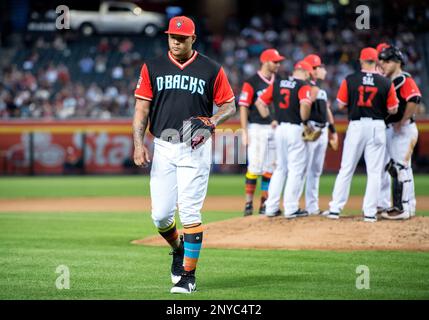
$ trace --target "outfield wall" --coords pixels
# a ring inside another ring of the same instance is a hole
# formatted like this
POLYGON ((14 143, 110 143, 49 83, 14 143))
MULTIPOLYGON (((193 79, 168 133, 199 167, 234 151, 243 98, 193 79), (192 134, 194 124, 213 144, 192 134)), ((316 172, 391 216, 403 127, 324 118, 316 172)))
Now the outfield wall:
MULTIPOLYGON (((136 168, 132 162, 133 145, 131 119, 124 120, 94 121, 81 120, 67 121, 0 121, 0 174, 94 174, 109 173, 113 174, 147 172, 148 168, 136 168)), ((235 173, 245 171, 245 148, 241 145, 240 136, 240 126, 238 121, 230 121, 217 129, 213 145, 213 171, 221 173, 235 173)), ((419 129, 419 140, 416 150, 417 163, 423 164, 422 170, 427 171, 426 159, 429 159, 429 119, 417 121, 419 129)), ((325 163, 325 172, 337 172, 340 165, 342 144, 347 124, 346 120, 338 120, 337 127, 340 137, 340 150, 336 152, 328 150, 325 163)), ((147 144, 151 145, 152 137, 147 135, 147 144)))

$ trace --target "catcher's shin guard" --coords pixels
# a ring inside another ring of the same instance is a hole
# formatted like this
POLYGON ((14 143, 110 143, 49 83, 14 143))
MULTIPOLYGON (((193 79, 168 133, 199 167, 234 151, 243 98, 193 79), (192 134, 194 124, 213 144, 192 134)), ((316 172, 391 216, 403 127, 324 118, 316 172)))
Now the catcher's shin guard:
POLYGON ((408 203, 408 184, 412 181, 407 177, 408 173, 408 167, 407 167, 396 162, 391 159, 386 166, 386 171, 388 171, 392 178, 392 188, 393 206, 400 210, 405 210, 403 205, 408 203))

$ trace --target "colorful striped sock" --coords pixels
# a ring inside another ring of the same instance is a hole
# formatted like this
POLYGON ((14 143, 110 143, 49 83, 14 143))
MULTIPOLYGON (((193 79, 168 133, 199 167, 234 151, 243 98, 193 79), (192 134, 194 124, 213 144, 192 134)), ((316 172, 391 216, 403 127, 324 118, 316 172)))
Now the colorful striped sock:
POLYGON ((174 220, 172 224, 169 226, 165 228, 158 228, 158 231, 161 236, 168 242, 173 249, 177 249, 178 248, 180 244, 179 235, 176 226, 176 221, 174 220))
POLYGON ((184 227, 184 250, 185 248, 184 257, 184 270, 188 272, 190 271, 194 271, 196 268, 202 244, 203 236, 203 229, 200 223, 195 225, 187 226, 184 227))
POLYGON ((245 190, 246 196, 246 202, 252 202, 256 187, 257 181, 257 175, 255 175, 251 173, 248 171, 246 174, 245 190))
POLYGON ((261 198, 267 199, 268 197, 268 190, 270 181, 272 174, 268 172, 264 172, 262 176, 261 187, 261 198))

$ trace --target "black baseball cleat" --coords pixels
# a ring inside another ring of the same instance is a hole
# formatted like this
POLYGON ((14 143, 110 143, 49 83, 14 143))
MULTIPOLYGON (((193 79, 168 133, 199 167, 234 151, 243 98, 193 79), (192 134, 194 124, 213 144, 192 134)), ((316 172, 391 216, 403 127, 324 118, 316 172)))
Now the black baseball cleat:
POLYGON ((406 220, 410 218, 410 216, 409 212, 400 209, 396 207, 393 207, 388 209, 384 212, 381 214, 382 218, 389 220, 406 220))
POLYGON ((377 211, 376 215, 380 216, 382 214, 385 212, 387 212, 388 208, 378 207, 377 206, 377 211))
POLYGON ((184 271, 181 276, 181 278, 179 282, 173 286, 169 293, 172 293, 188 294, 192 293, 196 291, 196 285, 195 270, 188 272, 184 271))
POLYGON ((282 215, 282 212, 279 208, 276 212, 272 213, 265 213, 266 216, 271 218, 272 217, 276 217, 282 215))
POLYGON ((287 219, 291 219, 300 217, 304 217, 308 216, 308 212, 305 210, 298 209, 297 211, 289 215, 285 215, 285 216, 287 219))
POLYGON ((259 210, 259 214, 265 214, 265 207, 266 209, 265 203, 267 199, 265 197, 261 197, 260 207, 259 210))
POLYGON ((364 214, 364 218, 363 221, 366 222, 377 222, 377 217, 375 216, 365 216, 364 214))
POLYGON ((184 253, 184 246, 183 235, 180 235, 180 243, 179 248, 176 249, 171 251, 170 253, 173 257, 171 268, 171 280, 173 284, 175 284, 179 282, 181 278, 181 276, 184 271, 183 267, 184 253))
POLYGON ((253 214, 253 203, 251 202, 247 202, 245 206, 244 215, 244 216, 248 216, 253 214))

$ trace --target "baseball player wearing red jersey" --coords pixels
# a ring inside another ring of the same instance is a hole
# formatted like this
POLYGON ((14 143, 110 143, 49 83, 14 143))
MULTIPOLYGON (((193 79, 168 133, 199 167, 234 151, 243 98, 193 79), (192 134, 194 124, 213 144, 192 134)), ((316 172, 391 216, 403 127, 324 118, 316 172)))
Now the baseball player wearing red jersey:
POLYGON ((262 118, 254 104, 257 99, 268 86, 274 82, 275 76, 279 69, 280 63, 284 58, 274 49, 267 49, 260 54, 261 67, 257 73, 245 81, 242 87, 239 101, 240 111, 240 119, 242 130, 242 141, 243 145, 247 146, 247 152, 248 163, 246 175, 245 190, 246 200, 244 216, 253 215, 253 199, 256 187, 258 176, 262 175, 261 188, 261 200, 259 210, 260 215, 264 213, 264 204, 267 198, 268 188, 273 170, 275 159, 275 148, 273 127, 271 127, 272 117, 262 118))
POLYGON ((318 55, 310 54, 303 59, 310 64, 312 68, 311 74, 312 98, 313 102, 309 119, 309 124, 314 128, 321 131, 320 137, 314 141, 308 141, 308 156, 306 173, 305 194, 305 201, 306 205, 305 209, 309 215, 316 215, 321 213, 319 206, 319 183, 321 174, 322 174, 326 151, 328 144, 328 128, 330 132, 331 139, 338 143, 338 138, 334 124, 334 118, 329 106, 326 91, 320 88, 320 82, 324 80, 326 76, 326 69, 322 63, 321 59, 318 55))
POLYGON ((347 107, 348 111, 348 117, 350 121, 345 138, 340 170, 336 179, 329 211, 323 212, 326 217, 337 220, 348 199, 352 177, 358 162, 364 153, 367 173, 367 184, 363 204, 364 222, 376 222, 377 203, 380 190, 381 178, 383 167, 383 161, 386 148, 386 133, 384 120, 388 114, 396 114, 398 107, 398 102, 392 82, 384 77, 376 71, 376 63, 378 59, 378 52, 373 48, 368 47, 361 50, 360 57, 361 71, 351 74, 342 82, 337 95, 338 104, 340 109, 347 107))
POLYGON ((304 181, 307 158, 307 145, 302 136, 304 131, 309 129, 307 126, 312 102, 311 97, 311 87, 308 83, 312 69, 311 65, 304 61, 299 61, 294 67, 294 71, 291 77, 287 79, 276 79, 258 99, 256 105, 262 117, 269 117, 268 105, 274 103, 274 117, 279 124, 276 129, 275 133, 276 151, 276 166, 270 184, 268 192, 268 198, 266 202, 266 215, 270 217, 279 214, 280 210, 279 205, 281 194, 284 188, 284 213, 286 218, 294 218, 308 215, 304 211, 299 208, 299 200, 302 190, 304 181), (285 187, 285 180, 287 176, 287 181, 285 187))
POLYGON ((402 71, 404 60, 402 53, 397 47, 392 46, 388 46, 383 48, 379 54, 380 65, 385 76, 392 80, 399 100, 399 104, 398 113, 386 118, 387 130, 387 150, 386 154, 388 163, 382 176, 381 197, 379 206, 389 208, 380 214, 383 218, 393 220, 401 220, 408 219, 415 214, 416 203, 415 199, 413 175, 411 165, 411 158, 413 150, 418 138, 418 131, 415 123, 414 116, 421 99, 421 93, 411 75, 402 71), (390 183, 389 174, 391 175, 393 189, 390 193, 390 183), (390 194, 393 195, 393 207, 390 207, 390 194))
POLYGON ((195 131, 193 126, 198 126, 208 132, 213 132, 215 126, 224 121, 235 113, 234 95, 222 67, 207 57, 191 48, 196 39, 194 23, 188 17, 180 16, 170 19, 168 33, 169 52, 160 57, 149 60, 143 65, 135 93, 136 101, 133 124, 134 142, 134 161, 136 165, 147 165, 150 161, 150 155, 144 144, 145 131, 149 120, 150 124, 149 130, 154 137, 154 151, 150 179, 152 218, 160 234, 172 247, 173 262, 171 268, 171 279, 174 285, 170 293, 190 293, 196 290, 195 272, 203 238, 202 222, 200 213, 206 193, 211 162, 211 139, 195 131), (179 237, 175 219, 176 202, 185 237, 179 237), (192 127, 192 141, 186 138, 184 133, 187 123, 192 127), (219 111, 212 116, 213 102, 219 107, 219 111), (199 116, 188 121, 192 116, 199 116))

